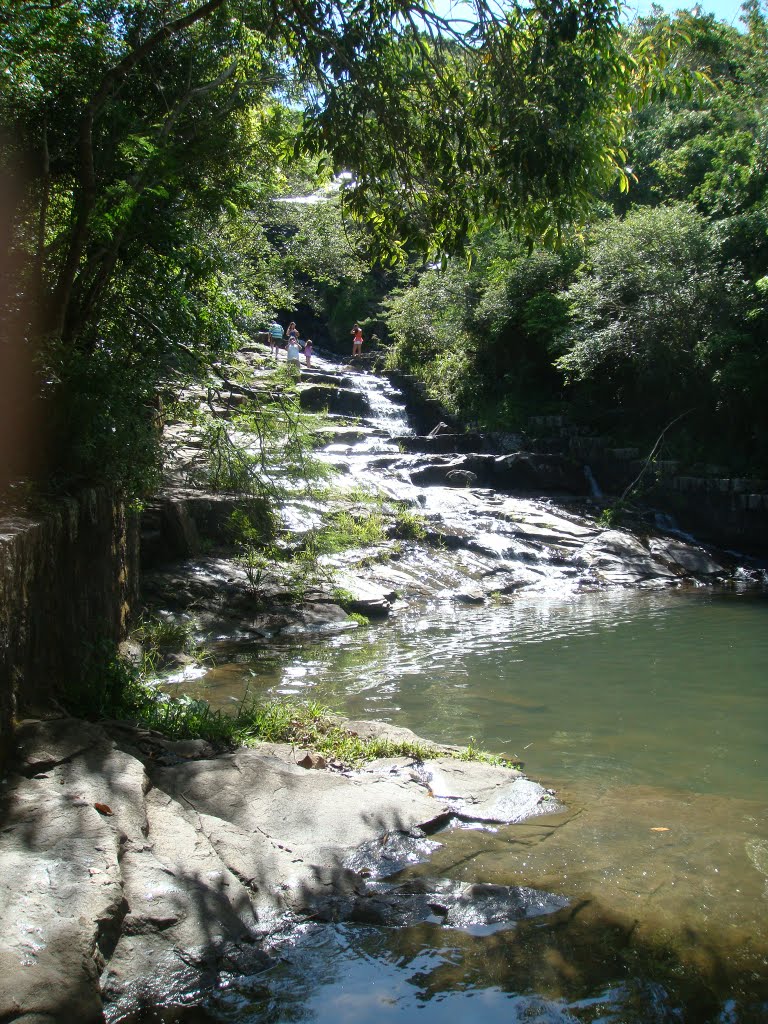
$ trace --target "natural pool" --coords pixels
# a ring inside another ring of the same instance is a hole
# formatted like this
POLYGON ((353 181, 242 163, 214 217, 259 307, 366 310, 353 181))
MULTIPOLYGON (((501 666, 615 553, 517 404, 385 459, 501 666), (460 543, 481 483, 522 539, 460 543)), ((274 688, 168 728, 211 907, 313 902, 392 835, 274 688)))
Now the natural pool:
POLYGON ((291 646, 262 648, 214 668, 193 689, 218 704, 250 690, 313 697, 355 717, 386 719, 435 740, 478 745, 523 759, 528 775, 558 790, 568 812, 491 832, 456 829, 439 836, 444 846, 418 872, 459 879, 535 886, 569 897, 567 910, 485 935, 471 935, 430 925, 389 931, 349 926, 308 926, 302 938, 281 950, 281 963, 266 976, 230 987, 210 1006, 216 1019, 243 1021, 455 1021, 477 1013, 492 1022, 755 1022, 768 1020, 768 787, 766 783, 768 704, 768 600, 761 594, 700 588, 687 591, 528 592, 506 603, 464 606, 438 601, 405 609, 390 622, 291 646))

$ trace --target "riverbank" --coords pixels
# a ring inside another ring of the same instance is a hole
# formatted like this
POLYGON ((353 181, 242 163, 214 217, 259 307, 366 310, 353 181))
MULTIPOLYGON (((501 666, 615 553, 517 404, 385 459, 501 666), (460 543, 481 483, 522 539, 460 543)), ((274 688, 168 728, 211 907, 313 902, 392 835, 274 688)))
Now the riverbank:
MULTIPOLYGON (((359 771, 329 766, 312 752, 284 744, 264 744, 219 754, 203 741, 170 742, 159 734, 118 722, 97 724, 67 718, 23 723, 17 733, 20 752, 3 787, 5 818, 0 844, 2 907, 0 914, 0 1018, 9 1020, 70 1022, 123 1021, 142 1007, 183 1007, 219 985, 224 976, 256 974, 271 962, 270 950, 305 920, 351 920, 385 924, 441 919, 448 927, 508 921, 561 908, 564 900, 525 888, 447 885, 417 893, 383 885, 380 880, 440 848, 436 833, 456 822, 511 823, 561 809, 553 795, 510 768, 441 756, 421 762, 408 757, 379 759, 359 771)), ((416 742, 412 733, 373 723, 347 723, 353 733, 416 742)))

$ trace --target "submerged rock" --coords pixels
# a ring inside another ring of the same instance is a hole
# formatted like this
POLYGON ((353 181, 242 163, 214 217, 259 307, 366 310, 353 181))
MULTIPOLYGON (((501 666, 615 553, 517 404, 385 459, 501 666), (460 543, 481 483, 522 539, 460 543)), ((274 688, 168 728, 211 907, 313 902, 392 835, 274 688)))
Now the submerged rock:
POLYGON ((398 885, 381 882, 365 883, 359 891, 342 897, 324 907, 317 915, 320 921, 347 921, 384 927, 406 927, 424 923, 460 930, 476 935, 485 935, 514 927, 517 921, 558 912, 569 904, 567 899, 528 887, 509 886, 486 883, 465 883, 448 880, 426 878, 398 885))

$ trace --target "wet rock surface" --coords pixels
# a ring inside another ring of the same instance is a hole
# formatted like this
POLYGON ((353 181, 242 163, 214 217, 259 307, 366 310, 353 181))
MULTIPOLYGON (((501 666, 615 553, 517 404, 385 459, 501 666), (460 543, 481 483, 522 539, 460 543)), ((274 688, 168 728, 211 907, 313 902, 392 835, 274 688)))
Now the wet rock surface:
MULTIPOLYGON (((62 720, 22 726, 20 759, 4 784, 5 813, 0 848, 0 1020, 118 1021, 142 1005, 181 1003, 227 974, 255 974, 269 962, 265 945, 297 920, 355 921, 388 926, 423 923, 486 933, 539 914, 556 913, 567 901, 556 888, 591 839, 584 833, 576 850, 564 845, 561 865, 531 888, 535 859, 514 885, 495 883, 491 855, 475 874, 487 883, 461 883, 438 878, 447 827, 525 829, 511 844, 522 850, 534 832, 547 839, 547 865, 556 847, 541 815, 563 811, 551 792, 515 771, 442 757, 421 764, 402 757, 377 762, 361 773, 341 772, 311 752, 274 744, 219 754, 200 742, 174 743, 116 722, 105 726, 62 720), (391 877, 429 860, 429 876, 403 881, 391 877)), ((300 602, 278 574, 265 573, 257 588, 227 546, 226 528, 234 496, 210 495, 190 485, 201 462, 200 438, 182 423, 169 427, 169 487, 152 512, 154 567, 145 578, 145 596, 151 607, 191 619, 214 653, 327 630, 355 629, 348 610, 374 618, 394 615, 409 602, 450 599, 460 615, 487 601, 517 600, 528 590, 679 586, 729 580, 734 570, 730 560, 681 537, 650 529, 639 533, 602 526, 588 505, 583 471, 558 453, 494 452, 483 438, 440 431, 431 438, 411 436, 391 388, 375 377, 325 365, 306 374, 302 402, 346 417, 321 428, 323 460, 355 485, 366 485, 420 516, 424 535, 415 540, 400 523, 376 547, 327 557, 336 582, 307 587, 300 602), (342 609, 336 590, 346 591, 342 609)), ((317 511, 297 501, 282 510, 289 543, 298 543, 317 511)), ((358 735, 402 737, 409 731, 363 722, 349 724, 358 735)), ((620 881, 629 887, 628 907, 647 883, 639 867, 620 881)), ((215 409, 224 420, 245 396, 242 387, 215 409)), ((754 865, 765 865, 765 849, 754 845, 747 851, 754 865)), ((509 873, 509 840, 497 852, 509 873)))
MULTIPOLYGON (((442 845, 436 834, 451 821, 512 822, 560 808, 543 788, 510 769, 440 759, 418 763, 403 757, 374 763, 361 772, 331 770, 314 755, 274 743, 217 755, 203 742, 173 742, 122 723, 95 725, 72 719, 25 723, 19 730, 20 756, 4 787, 5 818, 0 839, 0 1019, 75 1021, 117 1021, 140 1006, 174 1003, 215 984, 223 972, 254 973, 270 961, 263 944, 292 919, 371 921, 390 926, 428 920, 463 929, 508 927, 517 919, 560 909, 565 900, 523 887, 465 885, 438 879, 405 885, 381 881, 408 865, 419 864, 442 845)), ((357 723, 360 730, 387 736, 385 724, 357 723)))
POLYGON ((424 923, 458 929, 476 935, 485 935, 514 927, 518 921, 555 913, 569 904, 563 896, 555 896, 527 886, 509 886, 486 883, 465 883, 442 879, 414 879, 399 885, 380 882, 365 883, 357 892, 326 903, 315 916, 318 921, 345 921, 382 927, 405 927, 424 923))
MULTIPOLYGON (((736 572, 734 560, 682 537, 646 526, 640 532, 601 525, 590 506, 584 467, 557 452, 497 451, 503 439, 471 433, 458 434, 443 423, 421 437, 409 432, 400 397, 387 381, 351 368, 320 362, 316 368, 300 371, 303 403, 343 402, 345 415, 333 415, 317 429, 321 460, 337 472, 340 490, 362 486, 381 495, 394 517, 387 527, 388 539, 371 550, 354 549, 321 559, 329 572, 329 582, 308 586, 301 601, 278 573, 263 572, 256 588, 233 556, 227 525, 238 496, 206 493, 189 486, 199 468, 200 452, 193 433, 182 425, 170 426, 169 487, 156 504, 155 528, 145 550, 161 553, 145 578, 145 598, 152 607, 192 617, 201 636, 214 648, 267 642, 313 632, 355 628, 349 612, 380 620, 413 602, 450 597, 458 606, 519 599, 527 589, 598 589, 608 586, 654 588, 727 582, 736 572), (396 507, 411 509, 422 525, 422 537, 416 540, 397 523, 396 507)), ((320 507, 299 499, 286 502, 281 514, 288 545, 299 545, 309 529, 320 522, 320 507)), ((245 355, 258 391, 260 365, 245 355)), ((363 519, 370 513, 363 507, 352 512, 363 519)))

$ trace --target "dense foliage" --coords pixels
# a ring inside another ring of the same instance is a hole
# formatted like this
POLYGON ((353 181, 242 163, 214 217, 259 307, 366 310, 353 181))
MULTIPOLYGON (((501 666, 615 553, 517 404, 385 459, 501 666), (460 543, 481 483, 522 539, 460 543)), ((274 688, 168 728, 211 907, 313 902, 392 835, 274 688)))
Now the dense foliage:
POLYGON ((744 32, 704 15, 660 16, 625 30, 628 46, 651 31, 680 29, 685 41, 674 60, 692 71, 708 71, 713 87, 688 96, 666 94, 633 110, 627 145, 628 192, 611 186, 586 230, 564 231, 561 248, 524 250, 498 224, 476 245, 472 264, 455 260, 445 272, 432 268, 390 299, 386 318, 395 342, 389 361, 420 373, 449 410, 490 425, 520 428, 531 412, 566 411, 580 424, 634 444, 655 438, 669 422, 682 417, 667 439, 667 451, 691 461, 726 464, 736 471, 763 474, 768 470, 768 354, 766 297, 768 293, 768 31, 760 4, 752 1, 744 7, 744 32))
MULTIPOLYGON (((659 22, 642 44, 628 49, 614 0, 544 0, 500 6, 475 0, 476 20, 462 27, 439 18, 413 0, 303 0, 265 4, 256 0, 21 0, 0 10, 0 120, 3 181, 13 184, 19 201, 7 217, 12 258, 3 270, 4 355, 12 348, 34 352, 55 445, 49 445, 49 469, 62 480, 109 478, 137 491, 152 485, 157 397, 173 391, 299 295, 333 313, 357 287, 374 299, 389 282, 381 273, 363 285, 362 266, 374 257, 405 263, 427 253, 441 254, 496 219, 530 237, 556 233, 589 207, 598 186, 628 187, 624 137, 634 98, 651 93, 670 77, 673 30, 659 22), (354 252, 337 250, 342 269, 317 248, 326 217, 339 227, 338 212, 317 211, 308 233, 275 215, 274 199, 296 187, 312 188, 343 167, 350 173, 342 212, 356 222, 354 252), (322 157, 323 171, 308 163, 308 156, 322 157)), ((695 78, 693 64, 672 75, 684 90, 695 78)))

